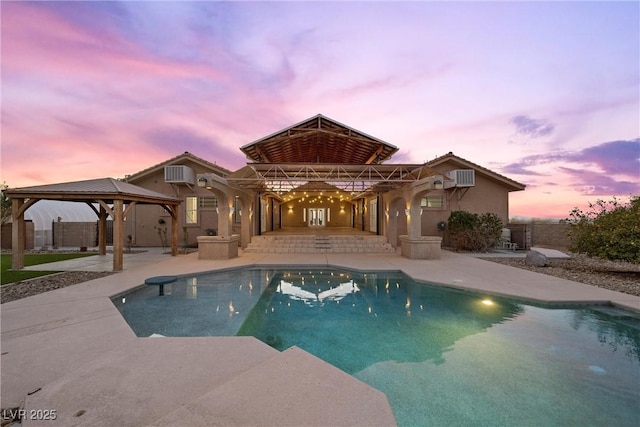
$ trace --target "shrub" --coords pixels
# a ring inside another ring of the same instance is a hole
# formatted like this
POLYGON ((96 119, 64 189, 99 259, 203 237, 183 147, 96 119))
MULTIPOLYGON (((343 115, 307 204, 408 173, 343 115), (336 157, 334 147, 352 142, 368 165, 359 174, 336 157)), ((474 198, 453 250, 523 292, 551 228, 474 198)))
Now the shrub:
POLYGON ((567 220, 570 225, 569 233, 570 243, 570 250, 577 253, 584 253, 590 256, 611 260, 621 260, 640 263, 640 197, 635 196, 626 204, 620 202, 614 197, 611 201, 598 200, 594 203, 589 203, 587 212, 576 207, 572 210, 567 220))
POLYGON ((453 211, 450 216, 448 221, 448 225, 453 245, 457 250, 467 250, 476 252, 485 251, 495 246, 499 241, 503 224, 500 218, 495 213, 485 213, 481 215, 476 214, 465 211, 453 211))

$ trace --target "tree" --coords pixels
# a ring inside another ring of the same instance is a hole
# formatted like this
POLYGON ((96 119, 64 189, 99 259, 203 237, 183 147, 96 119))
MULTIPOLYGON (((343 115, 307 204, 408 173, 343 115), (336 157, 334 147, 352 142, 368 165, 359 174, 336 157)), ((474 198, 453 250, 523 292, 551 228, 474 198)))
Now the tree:
POLYGON ((453 211, 450 216, 448 221, 448 225, 454 247, 459 250, 467 250, 477 252, 484 252, 496 246, 499 241, 503 224, 500 218, 495 213, 485 213, 480 215, 464 211, 453 211))
POLYGON ((584 253, 590 256, 611 260, 621 260, 640 263, 640 196, 633 196, 628 203, 621 203, 615 196, 611 201, 599 200, 588 204, 588 210, 584 211, 576 207, 571 212, 567 220, 570 225, 569 234, 570 242, 570 250, 577 253, 584 253))
POLYGON ((5 191, 10 187, 4 181, 0 188, 1 192, 0 199, 1 197, 0 204, 0 220, 1 220, 0 224, 5 225, 3 224, 8 223, 12 216, 12 203, 11 199, 5 196, 5 191))

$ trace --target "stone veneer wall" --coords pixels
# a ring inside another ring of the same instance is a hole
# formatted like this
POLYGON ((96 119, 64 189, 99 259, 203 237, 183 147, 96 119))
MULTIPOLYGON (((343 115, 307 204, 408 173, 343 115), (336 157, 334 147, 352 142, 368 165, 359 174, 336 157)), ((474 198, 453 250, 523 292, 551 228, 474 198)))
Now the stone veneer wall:
POLYGON ((97 222, 53 222, 53 243, 54 247, 93 247, 97 246, 97 222))
POLYGON ((532 233, 532 242, 534 246, 547 246, 561 248, 568 248, 570 244, 568 233, 570 226, 568 223, 538 223, 535 222, 531 223, 532 233))
POLYGON ((570 244, 568 233, 570 225, 567 223, 555 223, 531 222, 529 223, 510 223, 505 227, 511 230, 511 238, 512 242, 517 243, 519 248, 529 248, 533 246, 549 247, 566 250, 570 244))
MULTIPOLYGON (((3 224, 1 227, 1 234, 0 238, 1 244, 1 248, 6 250, 12 249, 12 224, 11 223, 7 224, 3 224)), ((29 250, 34 248, 34 222, 27 220, 25 222, 26 237, 25 235, 25 249, 29 250)))

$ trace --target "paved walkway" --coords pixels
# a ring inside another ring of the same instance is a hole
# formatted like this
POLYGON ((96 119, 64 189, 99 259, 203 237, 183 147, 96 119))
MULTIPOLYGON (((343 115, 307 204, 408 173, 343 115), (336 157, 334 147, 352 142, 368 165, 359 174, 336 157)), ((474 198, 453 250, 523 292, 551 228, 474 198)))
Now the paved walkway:
MULTIPOLYGON (((490 257, 495 258, 524 258, 526 255, 526 251, 513 251, 505 249, 500 249, 492 252, 486 253, 469 253, 465 254, 465 255, 477 258, 486 258, 490 257)), ((550 259, 569 259, 572 257, 565 253, 558 250, 545 248, 535 247, 530 248, 545 255, 550 259)))
MULTIPOLYGON (((24 268, 24 270, 41 271, 90 271, 94 272, 109 271, 113 271, 113 254, 109 253, 105 255, 96 255, 49 263, 30 266, 24 268)), ((161 248, 142 248, 134 250, 133 253, 123 253, 123 264, 125 269, 133 269, 160 262, 168 258, 168 253, 161 248)))
MULTIPOLYGON (((124 272, 1 305, 2 334, 1 383, 2 408, 24 406, 26 410, 56 410, 56 422, 25 420, 24 425, 110 425, 133 426, 166 425, 392 425, 396 422, 385 395, 296 347, 281 353, 251 337, 137 338, 109 298, 142 284, 149 276, 190 274, 218 269, 256 265, 323 265, 370 270, 402 270, 413 278, 462 289, 471 289, 481 294, 510 296, 544 302, 610 303, 640 312, 640 298, 445 251, 440 260, 410 260, 396 255, 292 254, 241 254, 235 259, 217 261, 199 260, 196 253, 174 257, 153 251, 125 256, 124 272)), ((111 255, 84 258, 86 268, 99 269, 100 262, 110 271, 111 255)), ((68 263, 68 268, 79 269, 84 267, 68 263)))

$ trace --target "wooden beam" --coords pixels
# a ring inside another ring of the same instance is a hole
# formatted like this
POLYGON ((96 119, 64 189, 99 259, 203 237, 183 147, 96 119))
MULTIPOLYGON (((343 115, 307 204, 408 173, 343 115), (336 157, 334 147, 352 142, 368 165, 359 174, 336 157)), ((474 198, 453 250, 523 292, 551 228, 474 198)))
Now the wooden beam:
POLYGON ((259 157, 261 157, 261 162, 268 163, 272 162, 271 161, 269 157, 266 153, 264 153, 262 149, 258 146, 257 148, 256 146, 256 152, 257 152, 259 157))
POLYGON ((171 215, 171 235, 172 239, 171 248, 171 256, 177 256, 178 238, 178 215, 177 211, 176 206, 172 206, 166 205, 165 208, 171 215))
POLYGON ((365 164, 369 164, 373 163, 376 158, 381 154, 384 148, 381 144, 376 151, 369 157, 365 163, 365 164))
POLYGON ((123 200, 114 200, 113 215, 113 271, 122 271, 123 267, 123 254, 124 232, 123 200))
POLYGON ((104 207, 100 204, 100 211, 98 215, 98 239, 99 255, 106 255, 106 221, 108 215, 104 207))
POLYGON ((12 200, 12 269, 19 270, 24 268, 25 231, 24 212, 23 206, 24 207, 25 203, 24 199, 14 198, 12 200))

